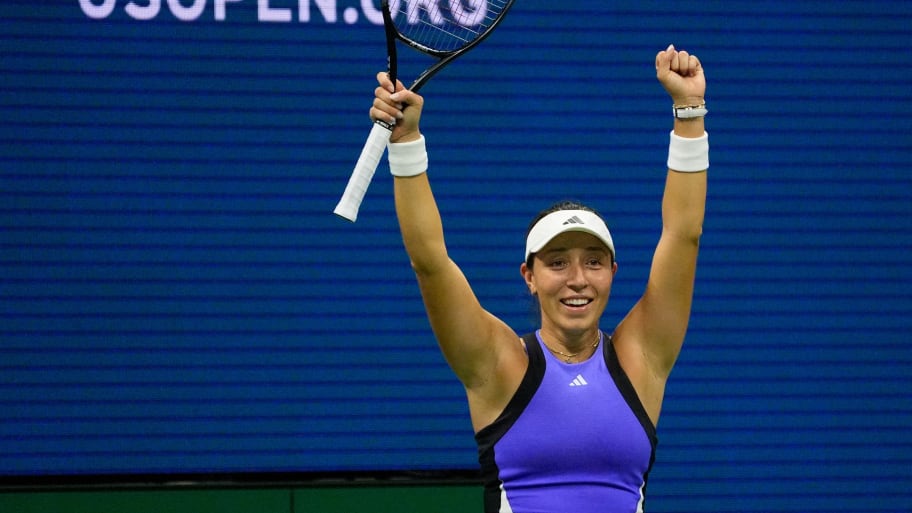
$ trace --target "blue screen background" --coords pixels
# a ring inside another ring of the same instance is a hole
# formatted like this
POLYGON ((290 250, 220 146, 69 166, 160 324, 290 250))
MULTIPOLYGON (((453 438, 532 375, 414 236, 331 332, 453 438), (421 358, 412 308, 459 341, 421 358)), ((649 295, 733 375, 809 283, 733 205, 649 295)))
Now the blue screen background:
MULTIPOLYGON (((377 72, 386 68, 382 27, 369 19, 377 7, 355 1, 117 2, 96 0, 9 1, 0 5, 0 457, 0 478, 176 474, 373 472, 476 469, 476 452, 462 389, 437 350, 396 228, 387 166, 382 163, 354 225, 331 214, 371 125, 367 115, 377 72)), ((691 327, 667 392, 650 486, 650 507, 656 511, 902 511, 912 509, 912 367, 909 251, 912 247, 910 64, 907 59, 912 13, 905 2, 623 2, 568 4, 522 0, 489 40, 445 70, 422 89, 431 178, 444 220, 451 257, 460 264, 484 306, 524 334, 539 322, 518 272, 527 224, 538 211, 561 199, 577 199, 598 208, 610 223, 621 265, 602 327, 610 331, 642 293, 661 222, 659 210, 671 120, 669 100, 654 77, 653 55, 670 43, 699 55, 706 69, 711 149, 710 185, 691 327)), ((402 78, 414 77, 428 61, 403 48, 402 78)))

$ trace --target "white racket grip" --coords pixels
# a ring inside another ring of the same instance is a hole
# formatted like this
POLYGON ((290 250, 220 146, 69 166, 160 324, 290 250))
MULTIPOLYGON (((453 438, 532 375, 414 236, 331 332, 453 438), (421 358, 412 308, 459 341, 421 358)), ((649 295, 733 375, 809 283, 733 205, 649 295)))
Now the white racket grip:
POLYGON ((375 122, 360 155, 347 185, 340 200, 334 210, 335 214, 352 222, 356 221, 359 209, 362 201, 389 141, 393 129, 378 122, 375 122))

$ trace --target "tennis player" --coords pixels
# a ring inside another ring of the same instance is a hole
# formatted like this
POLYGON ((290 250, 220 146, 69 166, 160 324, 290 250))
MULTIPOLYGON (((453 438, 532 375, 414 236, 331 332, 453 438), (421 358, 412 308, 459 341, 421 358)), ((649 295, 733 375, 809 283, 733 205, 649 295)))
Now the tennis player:
POLYGON ((428 179, 425 140, 418 127, 424 99, 380 73, 370 117, 395 120, 388 157, 394 180, 396 209, 404 244, 414 269, 433 332, 447 361, 465 388, 485 485, 485 512, 543 513, 638 512, 644 509, 646 484, 656 449, 656 433, 666 382, 681 349, 690 316, 698 249, 704 215, 708 161, 708 142, 704 127, 706 83, 699 58, 671 46, 655 55, 656 77, 671 98, 673 120, 662 206, 662 229, 643 296, 613 330, 601 331, 600 323, 618 267, 613 241, 604 220, 593 210, 580 204, 560 204, 540 214, 529 228, 520 274, 540 306, 541 329, 522 337, 481 306, 461 270, 448 256, 440 217, 428 179))

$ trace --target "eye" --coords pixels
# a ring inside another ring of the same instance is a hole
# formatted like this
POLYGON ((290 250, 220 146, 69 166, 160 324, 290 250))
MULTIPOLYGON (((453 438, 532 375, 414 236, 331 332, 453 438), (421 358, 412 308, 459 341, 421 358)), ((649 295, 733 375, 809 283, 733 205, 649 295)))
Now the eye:
POLYGON ((591 268, 601 268, 603 265, 603 258, 594 256, 586 259, 586 265, 591 268))
POLYGON ((547 266, 553 269, 562 269, 568 267, 569 263, 566 259, 560 258, 555 258, 548 261, 547 266))

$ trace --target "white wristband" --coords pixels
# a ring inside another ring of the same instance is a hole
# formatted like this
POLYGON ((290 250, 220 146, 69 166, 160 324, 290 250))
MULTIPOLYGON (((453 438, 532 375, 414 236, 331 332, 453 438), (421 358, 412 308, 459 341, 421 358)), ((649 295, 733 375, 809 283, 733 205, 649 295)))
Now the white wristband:
POLYGON ((705 131, 701 137, 695 138, 686 138, 678 136, 672 131, 670 135, 669 151, 667 164, 669 169, 681 172, 700 172, 708 169, 709 165, 709 154, 708 135, 705 131))
POLYGON ((426 172, 428 168, 428 158, 426 150, 425 139, 423 135, 417 140, 404 143, 390 143, 388 146, 389 151, 388 156, 390 171, 393 176, 404 177, 416 176, 426 172))

